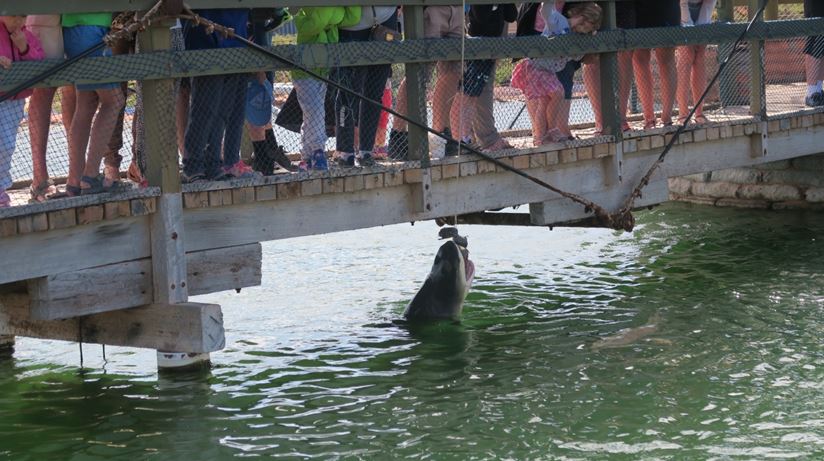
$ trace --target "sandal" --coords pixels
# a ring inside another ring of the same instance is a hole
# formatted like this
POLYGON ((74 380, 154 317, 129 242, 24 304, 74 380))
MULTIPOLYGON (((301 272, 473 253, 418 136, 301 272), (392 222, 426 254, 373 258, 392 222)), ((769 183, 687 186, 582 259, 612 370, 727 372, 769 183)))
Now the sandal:
POLYGON ((32 183, 29 188, 30 192, 30 198, 29 203, 43 203, 58 191, 54 188, 54 183, 50 178, 36 185, 32 183))
POLYGON ((65 198, 76 197, 81 195, 81 188, 78 186, 67 185, 65 187, 65 191, 59 191, 59 190, 52 194, 47 197, 49 200, 65 198))
POLYGON ((709 120, 702 114, 700 115, 695 115, 693 119, 695 124, 701 125, 709 123, 709 120))
POLYGON ((81 183, 86 183, 91 187, 85 188, 80 187, 80 195, 90 195, 108 192, 111 187, 105 187, 103 183, 103 177, 100 175, 94 177, 84 176, 81 177, 81 183))

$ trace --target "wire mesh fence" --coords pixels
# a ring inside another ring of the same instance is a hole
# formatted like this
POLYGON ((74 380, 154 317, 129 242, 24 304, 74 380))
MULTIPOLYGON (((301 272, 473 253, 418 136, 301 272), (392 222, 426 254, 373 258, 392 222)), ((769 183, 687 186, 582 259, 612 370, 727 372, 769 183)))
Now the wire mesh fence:
MULTIPOLYGON (((597 54, 551 57, 465 59, 461 56, 408 67, 401 63, 309 69, 329 82, 299 70, 233 73, 213 72, 161 85, 152 80, 109 83, 88 87, 78 73, 78 85, 55 89, 39 88, 0 105, 4 141, 16 137, 16 146, 4 145, 5 176, 0 176, 0 186, 11 200, 0 197, 0 205, 18 205, 95 192, 136 190, 147 185, 149 139, 173 139, 183 182, 210 181, 373 165, 408 160, 408 123, 369 102, 378 102, 406 116, 412 106, 421 108, 425 126, 481 150, 526 149, 554 143, 572 142, 601 134, 600 75, 597 54), (418 101, 407 100, 407 69, 418 69, 417 80, 425 83, 418 101), (166 112, 152 114, 151 127, 143 122, 145 99, 165 102, 166 112)), ((635 132, 680 123, 732 47, 730 42, 617 52, 615 88, 624 131, 635 132)), ((340 10, 334 24, 323 24, 323 37, 316 31, 318 18, 312 8, 290 8, 290 17, 275 11, 254 18, 244 9, 208 17, 265 46, 340 42, 401 41, 398 11, 395 7, 334 7, 340 10)), ((430 7, 423 11, 427 37, 478 40, 477 36, 548 35, 546 21, 563 17, 571 34, 588 32, 576 30, 581 21, 593 19, 566 4, 535 4, 532 19, 505 14, 488 5, 470 6, 468 12, 456 7, 430 7)), ((766 41, 763 53, 767 106, 771 113, 804 109, 806 91, 804 63, 807 37, 766 41)), ((694 123, 709 123, 751 118, 752 74, 751 42, 734 48, 730 64, 710 90, 694 123)), ((183 52, 245 46, 241 43, 189 20, 172 25, 163 47, 183 52)), ((72 57, 54 42, 67 33, 57 23, 46 27, 33 23, 29 29, 40 34, 46 58, 72 57)), ((452 142, 430 135, 427 140, 433 160, 463 152, 452 142)), ((776 21, 804 18, 802 4, 781 4, 776 11, 776 21)), ((669 31, 679 31, 677 22, 622 24, 626 28, 668 26, 672 29, 649 29, 667 43, 669 31)), ((127 43, 108 47, 106 54, 142 53, 139 45, 127 43)), ((751 13, 745 6, 733 8, 733 21, 745 22, 751 13)), ((212 60, 216 55, 204 53, 190 59, 212 60)), ((214 68, 229 68, 235 63, 219 62, 214 68)))

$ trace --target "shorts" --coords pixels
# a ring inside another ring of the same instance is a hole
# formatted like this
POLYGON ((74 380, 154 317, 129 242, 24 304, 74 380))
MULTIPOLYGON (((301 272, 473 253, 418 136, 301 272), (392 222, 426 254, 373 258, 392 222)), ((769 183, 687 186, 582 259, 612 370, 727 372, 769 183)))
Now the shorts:
POLYGON ((679 0, 635 0, 635 5, 636 27, 641 28, 664 27, 680 27, 681 23, 679 0))
POLYGON ((466 95, 472 97, 476 97, 480 96, 484 88, 489 81, 495 67, 495 60, 472 60, 466 62, 466 69, 463 76, 462 81, 459 85, 459 89, 466 95))
POLYGON ((633 1, 626 0, 628 1, 621 1, 616 3, 616 24, 618 29, 633 29, 637 26, 635 5, 633 1))
MULTIPOLYGON (((824 36, 811 36, 807 38, 806 44, 804 49, 804 53, 815 58, 820 58, 824 57, 824 36)), ((824 3, 820 0, 804 0, 804 18, 820 17, 824 17, 824 3)))
POLYGON ((512 74, 511 86, 521 90, 527 99, 550 97, 558 93, 563 91, 563 87, 557 78, 556 73, 539 67, 534 65, 531 59, 523 59, 516 64, 512 74))
POLYGON ((581 62, 576 60, 569 60, 566 64, 564 68, 556 73, 556 77, 562 86, 564 91, 564 100, 571 100, 572 98, 574 75, 577 70, 581 67, 581 62))
MULTIPOLYGON (((66 58, 71 59, 81 54, 90 48, 101 43, 108 32, 109 28, 98 26, 92 26, 82 25, 63 28, 63 40, 66 58)), ((115 89, 120 88, 120 82, 114 82, 110 83, 80 84, 76 85, 77 90, 82 91, 89 91, 105 89, 115 89)), ((107 48, 101 48, 87 56, 90 57, 111 56, 111 50, 107 48)))
POLYGON ((45 55, 45 59, 64 59, 64 50, 62 28, 59 24, 55 26, 49 25, 31 24, 27 24, 26 28, 34 34, 39 40, 45 55))
MULTIPOLYGON (((464 13, 461 6, 429 6, 424 9, 424 38, 461 38, 465 35, 463 24, 464 13)), ((438 73, 460 73, 460 62, 454 61, 442 61, 437 64, 438 73)), ((427 69, 426 73, 427 77, 431 74, 431 64, 427 69)))

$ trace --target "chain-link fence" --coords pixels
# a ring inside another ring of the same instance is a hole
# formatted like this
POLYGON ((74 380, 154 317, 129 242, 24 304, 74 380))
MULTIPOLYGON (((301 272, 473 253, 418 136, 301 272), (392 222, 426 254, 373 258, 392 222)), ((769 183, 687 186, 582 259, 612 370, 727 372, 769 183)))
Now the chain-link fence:
MULTIPOLYGON (((423 10, 423 36, 408 38, 429 39, 414 51, 444 60, 409 66, 399 63, 407 54, 341 59, 333 43, 367 45, 377 41, 401 42, 403 15, 396 7, 337 7, 334 19, 317 14, 317 8, 257 11, 222 9, 202 15, 265 47, 284 45, 320 45, 332 66, 290 70, 270 56, 231 54, 233 48, 248 48, 247 44, 186 16, 164 33, 153 32, 138 43, 112 42, 100 55, 144 54, 142 47, 177 50, 176 58, 204 74, 176 79, 87 84, 80 71, 66 73, 78 86, 34 89, 2 104, 2 125, 6 142, 16 134, 16 146, 6 149, 8 179, 0 185, 13 205, 108 193, 129 194, 147 185, 155 149, 173 144, 183 183, 260 178, 267 175, 389 165, 418 158, 409 152, 409 122, 372 104, 374 100, 407 116, 416 107, 425 126, 481 151, 542 148, 605 134, 600 95, 602 78, 611 74, 599 66, 597 54, 578 50, 597 49, 598 37, 580 40, 604 21, 601 9, 587 3, 545 4, 502 5, 434 6, 423 10), (468 58, 480 43, 502 44, 500 37, 543 35, 552 43, 570 43, 568 55, 548 54, 530 44, 509 55, 506 46, 490 49, 485 58, 468 58), (226 72, 246 66, 251 59, 272 63, 270 72, 226 72), (432 45, 438 39, 460 39, 460 53, 444 52, 432 45), (380 64, 346 66, 348 62, 366 63, 373 58, 380 64), (410 90, 411 82, 423 82, 422 91, 410 90), (418 69, 416 77, 407 80, 406 69, 418 69), (145 103, 154 111, 144 122, 145 103)), ((626 10, 636 2, 619 2, 617 27, 644 37, 657 36, 667 47, 617 51, 613 78, 621 127, 627 134, 681 123, 733 45, 729 42, 677 46, 682 17, 636 10, 628 20, 626 10)), ((806 37, 765 41, 763 56, 768 113, 804 110, 807 92, 804 64, 806 37)), ((752 118, 752 41, 735 48, 730 63, 710 91, 692 122, 700 124, 752 118)), ((90 29, 102 40, 107 26, 99 24, 70 25, 32 15, 27 29, 41 40, 45 59, 71 58, 82 52, 90 29), (65 36, 86 39, 63 48, 55 42, 65 36)), ((433 160, 462 153, 456 142, 431 134, 426 139, 433 160)), ((803 19, 802 5, 781 3, 771 20, 803 19)), ((734 6, 731 18, 739 23, 748 20, 748 7, 734 6)), ((314 60, 313 52, 297 52, 290 57, 314 60)), ((153 74, 149 59, 135 73, 153 74)), ((699 23, 693 16, 696 31, 716 30, 699 23)))

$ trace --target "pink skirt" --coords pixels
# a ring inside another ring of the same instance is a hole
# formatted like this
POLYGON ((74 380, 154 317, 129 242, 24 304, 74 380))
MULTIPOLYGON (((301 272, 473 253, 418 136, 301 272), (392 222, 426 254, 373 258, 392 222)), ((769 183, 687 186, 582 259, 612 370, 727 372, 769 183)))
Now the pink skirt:
POLYGON ((554 72, 534 66, 530 59, 523 59, 518 62, 513 70, 511 85, 523 92, 527 99, 541 98, 550 96, 559 92, 563 92, 563 87, 554 72))

